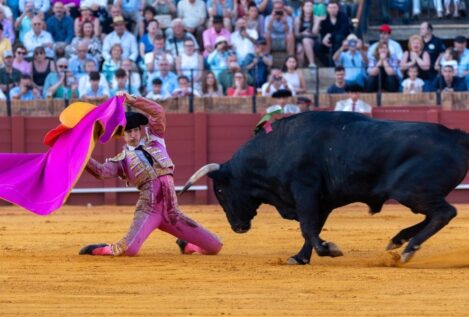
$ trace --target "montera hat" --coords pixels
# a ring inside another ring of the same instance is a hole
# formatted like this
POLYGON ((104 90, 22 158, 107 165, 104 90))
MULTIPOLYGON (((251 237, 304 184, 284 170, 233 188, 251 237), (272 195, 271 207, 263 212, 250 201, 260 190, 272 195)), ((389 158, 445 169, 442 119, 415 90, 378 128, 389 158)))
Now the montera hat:
POLYGON ((142 113, 129 111, 125 113, 126 118, 126 122, 125 131, 126 131, 148 124, 148 118, 144 115, 142 113))

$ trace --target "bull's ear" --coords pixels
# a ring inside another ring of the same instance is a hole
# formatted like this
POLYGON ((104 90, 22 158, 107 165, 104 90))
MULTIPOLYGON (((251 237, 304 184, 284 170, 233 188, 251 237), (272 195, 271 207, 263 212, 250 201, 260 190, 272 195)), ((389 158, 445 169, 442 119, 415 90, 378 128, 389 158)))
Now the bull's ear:
POLYGON ((230 176, 229 172, 221 170, 217 170, 215 171, 210 172, 206 175, 212 179, 217 182, 219 183, 226 184, 229 182, 230 176))

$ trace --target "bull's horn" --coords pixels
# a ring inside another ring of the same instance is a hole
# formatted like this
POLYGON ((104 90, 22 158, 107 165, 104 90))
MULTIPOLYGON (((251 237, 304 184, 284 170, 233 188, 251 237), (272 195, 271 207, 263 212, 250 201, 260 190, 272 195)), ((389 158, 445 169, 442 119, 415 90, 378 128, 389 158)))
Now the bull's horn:
POLYGON ((181 195, 187 190, 196 182, 201 178, 210 172, 220 169, 220 165, 216 163, 211 163, 202 167, 191 176, 189 180, 188 180, 179 194, 180 195, 181 195))

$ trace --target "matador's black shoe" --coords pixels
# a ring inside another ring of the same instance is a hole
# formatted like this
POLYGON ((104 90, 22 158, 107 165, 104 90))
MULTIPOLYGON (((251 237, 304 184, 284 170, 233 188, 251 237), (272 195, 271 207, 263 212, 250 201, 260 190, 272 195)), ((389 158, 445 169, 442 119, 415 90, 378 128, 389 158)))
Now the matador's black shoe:
POLYGON ((177 239, 176 242, 177 245, 179 246, 181 254, 185 254, 185 247, 187 246, 188 242, 182 239, 177 239))
POLYGON ((94 250, 100 248, 108 246, 108 244, 93 244, 86 246, 82 248, 79 252, 79 255, 97 255, 93 253, 94 250))

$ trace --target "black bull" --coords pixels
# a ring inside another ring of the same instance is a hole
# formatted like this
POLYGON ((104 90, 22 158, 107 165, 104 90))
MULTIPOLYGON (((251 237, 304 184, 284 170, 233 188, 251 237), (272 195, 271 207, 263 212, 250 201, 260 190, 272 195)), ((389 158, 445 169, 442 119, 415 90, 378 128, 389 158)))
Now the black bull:
POLYGON ((387 250, 397 248, 408 242, 401 256, 403 262, 408 261, 425 241, 445 226, 456 214, 456 209, 444 199, 464 178, 468 169, 469 137, 464 131, 449 129, 439 124, 374 120, 358 114, 343 112, 309 112, 280 120, 273 124, 273 131, 267 134, 262 132, 243 145, 230 160, 222 164, 208 164, 193 175, 186 185, 184 191, 205 174, 212 178, 217 199, 223 208, 233 230, 239 234, 249 230, 257 209, 263 203, 274 205, 283 218, 298 220, 305 243, 298 253, 290 258, 288 262, 294 264, 309 264, 313 247, 319 256, 338 256, 343 254, 334 243, 322 240, 319 235, 329 215, 333 209, 355 202, 367 203, 372 214, 380 211, 384 202, 389 199, 393 199, 406 206, 414 212, 426 215, 423 221, 401 231, 390 240, 387 250))

